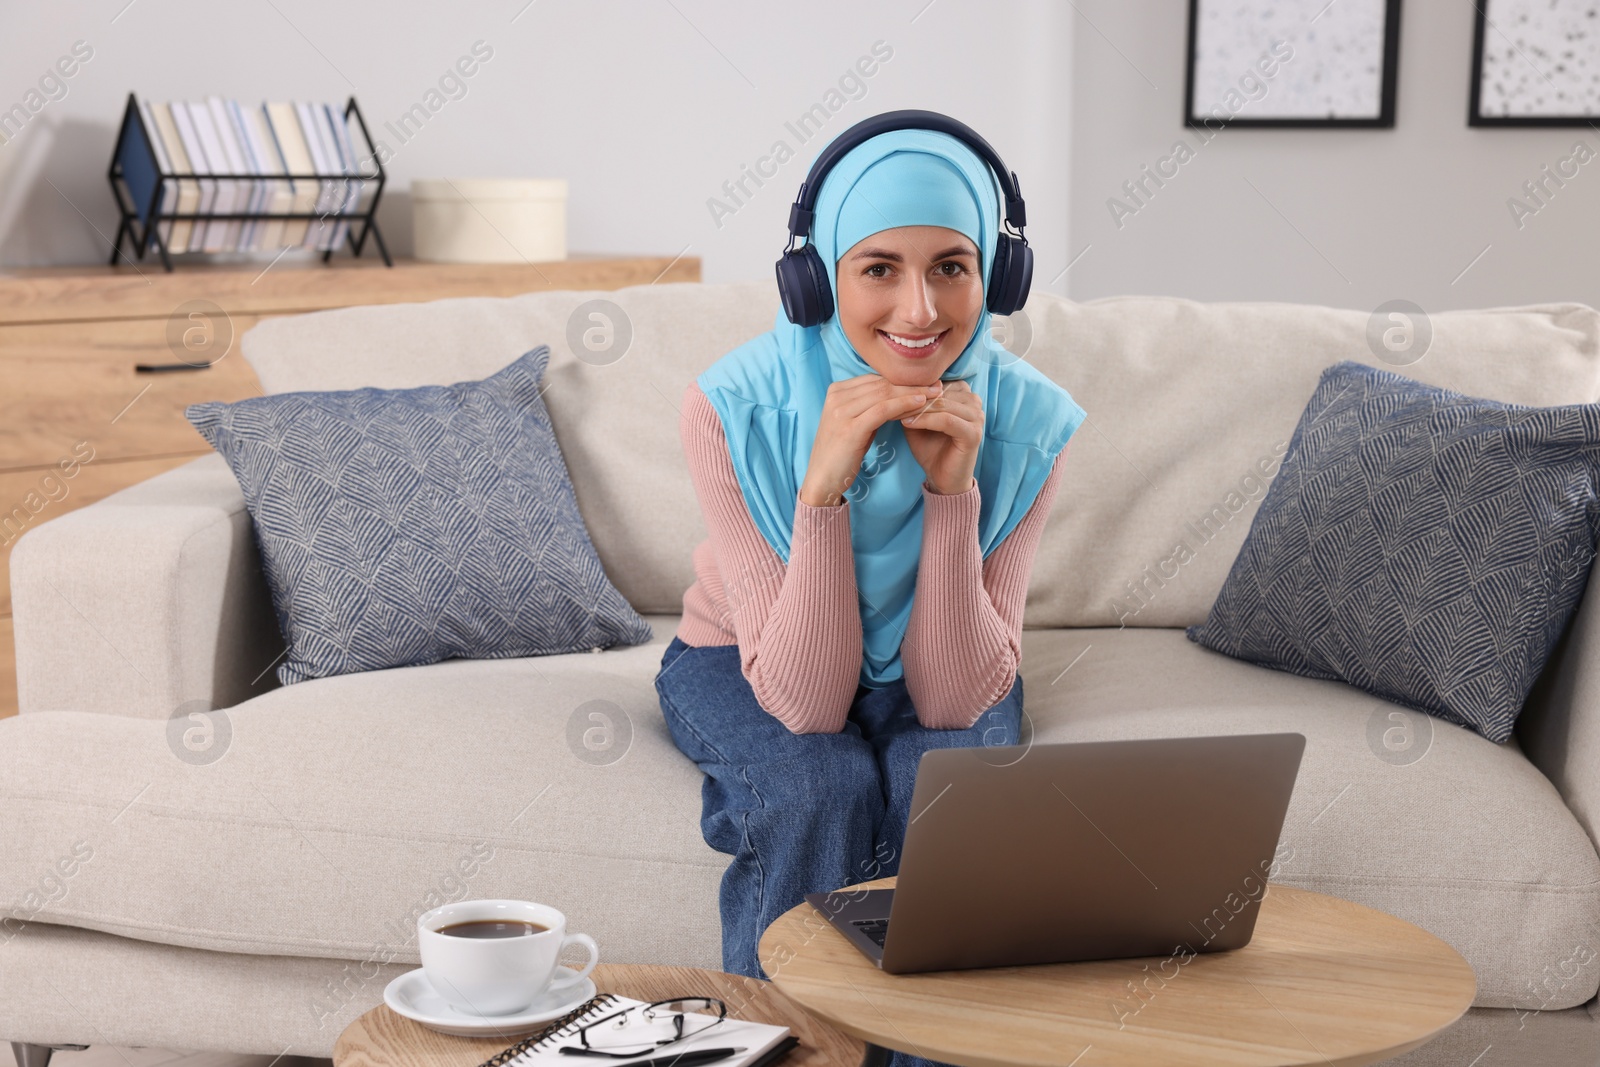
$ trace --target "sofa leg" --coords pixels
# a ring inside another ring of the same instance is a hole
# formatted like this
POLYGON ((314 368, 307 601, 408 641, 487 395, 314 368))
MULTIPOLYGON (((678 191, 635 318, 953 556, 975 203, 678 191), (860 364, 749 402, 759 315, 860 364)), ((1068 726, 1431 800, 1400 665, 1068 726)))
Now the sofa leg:
POLYGON ((83 1050, 89 1046, 79 1045, 44 1045, 13 1041, 11 1044, 17 1067, 47 1067, 53 1053, 56 1049, 71 1050, 83 1050))

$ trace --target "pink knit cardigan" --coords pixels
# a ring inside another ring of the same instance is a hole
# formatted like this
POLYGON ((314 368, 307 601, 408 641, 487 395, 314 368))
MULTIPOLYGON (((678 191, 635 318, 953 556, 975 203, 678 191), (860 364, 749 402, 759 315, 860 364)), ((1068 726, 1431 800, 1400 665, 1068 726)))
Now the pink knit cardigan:
MULTIPOLYGON (((686 592, 678 637, 688 646, 738 645, 742 670, 761 706, 795 733, 840 732, 858 690, 863 642, 849 524, 849 505, 814 507, 797 500, 789 563, 786 567, 759 531, 745 506, 717 412, 693 381, 683 395, 680 430, 695 490, 711 535, 692 552, 696 580, 686 592)), ((1035 549, 1061 479, 1064 447, 1029 511, 985 561, 976 538, 981 498, 976 484, 961 494, 942 495, 923 484, 923 540, 911 614, 900 650, 905 683, 921 724, 936 728, 967 728, 1009 692, 1019 666, 1022 617, 1035 549)))

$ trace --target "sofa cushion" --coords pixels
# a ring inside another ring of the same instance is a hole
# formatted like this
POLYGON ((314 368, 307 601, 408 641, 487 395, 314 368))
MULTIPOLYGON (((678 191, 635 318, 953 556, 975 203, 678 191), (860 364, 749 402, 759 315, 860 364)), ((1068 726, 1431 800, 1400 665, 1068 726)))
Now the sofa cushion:
POLYGON ((297 392, 189 405, 187 417, 229 464, 244 494, 286 650, 276 674, 283 684, 360 671, 431 663, 450 658, 499 658, 547 655, 647 641, 649 628, 607 579, 588 535, 540 392, 550 349, 540 346, 484 379, 444 386, 297 392))
POLYGON ((1038 742, 1296 731, 1308 740, 1280 838, 1278 881, 1362 903, 1413 922, 1445 940, 1465 957, 1479 978, 1475 1005, 1550 1010, 1584 1003, 1600 988, 1600 956, 1590 949, 1600 925, 1600 856, 1551 783, 1522 755, 1514 740, 1499 746, 1468 730, 1371 696, 1339 681, 1308 679, 1219 656, 1187 640, 1181 629, 1132 628, 1023 632, 1025 716, 1038 742))
MULTIPOLYGON (((1014 349, 1071 392, 1091 415, 1075 439, 1065 487, 1042 536, 1025 616, 1028 626, 1183 626, 1201 622, 1215 600, 1307 399, 1324 368, 1347 358, 1386 367, 1367 345, 1369 312, 1280 303, 1205 303, 1170 297, 1128 296, 1077 302, 1036 289, 1022 313, 996 325, 1014 349)), ((240 348, 267 391, 441 384, 486 375, 536 343, 552 344, 548 405, 599 557, 623 594, 642 612, 679 612, 683 592, 694 580, 689 551, 705 535, 677 432, 678 402, 684 387, 725 352, 772 326, 780 305, 771 280, 753 283, 653 285, 603 292, 549 292, 337 309, 265 319, 243 335, 240 348), (613 322, 616 351, 590 353, 580 343, 598 307, 613 322)), ((1592 402, 1600 393, 1600 312, 1579 303, 1434 313, 1429 348, 1404 373, 1432 385, 1506 402, 1540 405, 1592 402)))
POLYGON ((223 712, 153 721, 82 712, 37 712, 0 722, 0 942, 19 919, 78 925, 156 942, 228 951, 417 964, 414 918, 445 900, 486 897, 532 899, 555 904, 602 945, 602 962, 672 962, 714 967, 721 963, 716 890, 726 860, 703 843, 698 830, 700 772, 671 745, 651 683, 677 619, 655 617, 651 643, 600 652, 497 660, 459 660, 317 679, 271 691, 223 712))
POLYGON ((1504 741, 1587 585, 1600 527, 1600 404, 1532 408, 1472 398, 1348 360, 1326 369, 1295 430, 1280 471, 1253 519, 1248 536, 1206 621, 1186 633, 1206 648, 1257 664, 1310 677, 1340 679, 1380 697, 1463 725, 1496 742, 1504 741))
MULTIPOLYGON (((0 893, 13 920, 71 924, 168 944, 241 952, 416 964, 413 918, 442 899, 500 896, 548 900, 600 941, 603 960, 719 965, 717 890, 727 860, 699 838, 700 772, 670 744, 652 682, 675 618, 654 618, 651 645, 556 657, 443 663, 316 680, 270 692, 227 711, 212 737, 226 752, 209 763, 184 757, 183 731, 202 725, 179 717, 173 724, 80 712, 40 712, 0 721, 0 893)), ((1282 835, 1281 881, 1369 904, 1417 923, 1453 943, 1478 972, 1480 1005, 1525 1006, 1537 981, 1546 1010, 1582 1003, 1596 992, 1600 963, 1548 989, 1549 974, 1600 926, 1600 858, 1552 787, 1516 750, 1335 683, 1266 670, 1199 649, 1176 628, 1024 632, 1024 698, 1032 734, 1039 742, 1297 730, 1309 739, 1282 835), (1407 726, 1417 744, 1394 745, 1407 726)))
MULTIPOLYGON (((1127 296, 1077 302, 1037 293, 1025 308, 1033 340, 1026 357, 1067 388, 1091 415, 1076 440, 1056 510, 1042 535, 1025 617, 1029 626, 1184 626, 1201 622, 1214 602, 1322 370, 1345 359, 1390 368, 1367 344, 1369 311, 1269 302, 1200 302, 1169 297, 1127 296)), ((1600 396, 1600 313, 1584 304, 1554 303, 1536 306, 1438 312, 1429 316, 1432 340, 1420 359, 1404 367, 1404 374, 1432 385, 1506 402, 1543 406, 1590 402, 1600 396)))
POLYGON ((356 307, 264 320, 241 337, 241 349, 268 393, 307 389, 404 388, 484 377, 537 344, 551 345, 544 398, 576 490, 578 504, 606 572, 631 605, 643 613, 681 613, 683 593, 694 580, 690 551, 706 535, 678 432, 678 404, 685 385, 730 348, 771 327, 779 304, 771 285, 705 286, 675 283, 604 292, 556 291, 501 298, 454 298, 426 303, 356 307), (582 338, 608 323, 612 350, 590 351, 582 338))

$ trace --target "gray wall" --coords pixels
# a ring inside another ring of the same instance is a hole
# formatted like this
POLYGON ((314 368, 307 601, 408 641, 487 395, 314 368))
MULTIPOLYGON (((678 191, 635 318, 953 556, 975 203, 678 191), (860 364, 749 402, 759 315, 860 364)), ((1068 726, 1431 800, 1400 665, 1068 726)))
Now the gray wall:
MULTIPOLYGON (((569 244, 573 250, 701 255, 707 280, 767 279, 783 237, 787 206, 818 143, 865 115, 908 105, 948 111, 982 129, 1023 177, 1041 286, 1080 298, 1126 293, 1317 302, 1366 310, 1400 297, 1433 309, 1571 299, 1596 303, 1595 251, 1600 230, 1600 161, 1589 164, 1519 229, 1505 203, 1581 139, 1600 151, 1595 130, 1490 130, 1465 126, 1473 6, 1454 0, 1405 0, 1396 130, 1223 130, 1118 229, 1105 206, 1125 181, 1196 133, 1181 125, 1187 0, 895 0, 877 4, 816 0, 804 21, 783 16, 784 7, 733 0, 509 0, 438 4, 279 0, 219 5, 192 0, 25 3, 0 0, 0 107, 16 102, 78 38, 95 53, 0 155, 0 266, 101 261, 116 219, 104 176, 116 120, 129 90, 160 99, 217 93, 248 98, 358 98, 376 131, 412 107, 479 38, 495 56, 403 146, 396 138, 380 220, 398 251, 410 249, 408 183, 413 177, 530 175, 570 179, 569 244), (817 102, 878 39, 894 52, 806 145, 784 126, 817 102), (797 154, 718 225, 706 203, 782 138, 797 154)), ((1326 0, 1281 0, 1314 13, 1326 0)))
MULTIPOLYGON (((1074 255, 1091 246, 1070 273, 1072 297, 1135 293, 1180 295, 1193 298, 1301 301, 1368 310, 1391 299, 1410 299, 1427 310, 1568 300, 1596 304, 1600 226, 1600 158, 1588 163, 1519 229, 1505 203, 1582 140, 1600 152, 1600 135, 1593 129, 1487 129, 1466 126, 1474 5, 1456 0, 1403 0, 1396 129, 1384 130, 1224 129, 1117 228, 1105 201, 1181 139, 1197 145, 1197 132, 1182 126, 1187 15, 1187 0, 1074 0, 1078 22, 1075 35, 1071 242, 1074 255)), ((1327 0, 1280 0, 1313 16, 1327 0)))
POLYGON ((102 261, 117 218, 105 175, 115 131, 129 90, 156 100, 220 95, 251 99, 357 99, 375 133, 395 151, 378 219, 393 250, 410 248, 409 181, 416 177, 563 176, 570 182, 569 247, 576 251, 699 255, 709 281, 768 278, 783 243, 788 206, 817 148, 851 123, 879 111, 911 106, 947 111, 980 129, 1025 178, 1041 261, 1064 267, 1068 207, 1071 11, 1057 0, 894 0, 870 5, 844 0, 807 0, 804 19, 793 6, 726 0, 508 0, 454 3, 152 0, 31 4, 0 0, 0 107, 10 107, 79 38, 95 53, 11 144, 0 146, 0 266, 102 261), (419 133, 405 144, 382 129, 417 102, 478 38, 494 50, 458 99, 446 99, 419 133), (893 52, 806 144, 784 127, 820 101, 879 39, 893 52), (762 157, 780 139, 796 152, 776 173, 718 223, 706 203, 762 157), (1003 48, 997 24, 1028 26, 1003 48))

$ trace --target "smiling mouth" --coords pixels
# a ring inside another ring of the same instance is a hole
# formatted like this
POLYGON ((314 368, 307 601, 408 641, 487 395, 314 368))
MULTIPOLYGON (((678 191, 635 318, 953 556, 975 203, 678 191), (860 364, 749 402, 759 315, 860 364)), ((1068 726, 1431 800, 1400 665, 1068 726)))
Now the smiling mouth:
POLYGON ((914 359, 925 358, 938 349, 949 330, 921 337, 895 334, 880 329, 877 332, 891 349, 903 356, 914 359))

